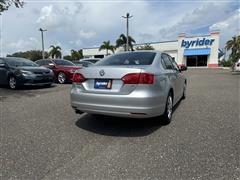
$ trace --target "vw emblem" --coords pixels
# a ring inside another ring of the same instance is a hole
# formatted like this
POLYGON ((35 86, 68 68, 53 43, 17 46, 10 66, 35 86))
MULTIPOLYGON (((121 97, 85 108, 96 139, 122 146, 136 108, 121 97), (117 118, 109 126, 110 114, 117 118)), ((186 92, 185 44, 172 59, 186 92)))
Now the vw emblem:
POLYGON ((99 72, 100 76, 104 76, 105 74, 104 70, 100 70, 99 72))

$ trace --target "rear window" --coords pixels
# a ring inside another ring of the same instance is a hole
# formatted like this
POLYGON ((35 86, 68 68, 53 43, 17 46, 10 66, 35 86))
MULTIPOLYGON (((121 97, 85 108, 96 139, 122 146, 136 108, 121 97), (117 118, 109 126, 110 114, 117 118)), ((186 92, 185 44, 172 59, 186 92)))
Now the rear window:
POLYGON ((96 65, 99 66, 123 65, 151 65, 156 55, 156 53, 152 52, 130 52, 132 53, 115 54, 117 55, 110 56, 101 60, 102 61, 97 62, 96 65))
POLYGON ((54 60, 55 64, 59 65, 70 66, 74 66, 76 65, 71 62, 66 60, 54 60))

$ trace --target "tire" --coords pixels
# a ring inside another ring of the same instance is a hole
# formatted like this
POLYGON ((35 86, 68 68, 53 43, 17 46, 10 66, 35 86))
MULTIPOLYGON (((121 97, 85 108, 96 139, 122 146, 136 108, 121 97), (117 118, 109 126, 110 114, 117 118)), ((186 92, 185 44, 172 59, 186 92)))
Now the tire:
POLYGON ((183 92, 182 99, 185 99, 186 97, 186 90, 187 86, 186 82, 184 83, 183 92))
POLYGON ((171 92, 169 92, 166 103, 165 111, 163 115, 163 123, 166 125, 170 123, 171 121, 173 110, 173 97, 171 92))
POLYGON ((17 89, 17 87, 18 87, 16 78, 14 76, 10 76, 8 80, 8 84, 9 88, 15 90, 13 89, 17 89))
POLYGON ((57 77, 57 81, 61 84, 65 84, 66 82, 66 77, 65 73, 61 72, 60 71, 57 77))

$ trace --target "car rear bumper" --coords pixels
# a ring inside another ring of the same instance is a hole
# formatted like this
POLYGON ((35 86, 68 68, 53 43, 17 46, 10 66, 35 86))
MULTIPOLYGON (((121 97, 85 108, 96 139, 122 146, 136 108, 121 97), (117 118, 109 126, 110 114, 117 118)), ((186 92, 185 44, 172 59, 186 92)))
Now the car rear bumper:
POLYGON ((120 95, 98 94, 78 92, 78 89, 71 89, 71 104, 74 109, 92 114, 99 114, 113 116, 121 117, 140 118, 148 118, 158 116, 164 113, 165 107, 165 100, 161 93, 154 95, 146 95, 142 94, 142 95, 132 93, 128 95, 120 95))

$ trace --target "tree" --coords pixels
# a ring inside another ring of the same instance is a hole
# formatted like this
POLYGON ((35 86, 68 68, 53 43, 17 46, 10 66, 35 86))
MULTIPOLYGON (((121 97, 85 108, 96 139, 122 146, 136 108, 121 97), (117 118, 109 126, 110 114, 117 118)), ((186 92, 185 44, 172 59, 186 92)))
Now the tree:
MULTIPOLYGON (((41 59, 42 59, 42 51, 38 50, 29 50, 31 51, 20 52, 16 52, 10 55, 7 55, 7 57, 19 57, 28 59, 34 61, 41 59)), ((45 57, 48 57, 48 53, 46 51, 45 53, 45 57)))
POLYGON ((52 45, 50 46, 51 50, 49 52, 50 56, 55 59, 57 58, 61 58, 62 57, 61 48, 60 46, 56 46, 52 45))
POLYGON ((82 58, 83 58, 83 56, 82 49, 81 49, 77 51, 72 49, 71 52, 72 61, 73 60, 78 60, 82 58))
POLYGON ((113 52, 114 54, 115 47, 109 43, 111 42, 109 41, 104 41, 102 45, 100 46, 99 51, 104 50, 106 50, 106 55, 108 55, 108 52, 109 50, 113 52))
POLYGON ((233 39, 227 41, 226 46, 225 45, 226 50, 231 50, 230 58, 233 63, 235 63, 238 59, 239 57, 240 59, 240 34, 239 36, 235 36, 231 38, 233 39))
POLYGON ((67 56, 63 56, 63 59, 71 61, 73 61, 72 56, 70 55, 65 55, 67 56))
MULTIPOLYGON (((125 48, 124 49, 125 52, 127 49, 126 44, 127 46, 127 37, 123 34, 122 33, 116 41, 116 48, 121 47, 125 48)), ((128 41, 129 39, 128 44, 130 48, 132 52, 133 50, 134 52, 133 48, 133 43, 135 43, 135 40, 130 36, 128 36, 128 41)))
POLYGON ((23 7, 23 3, 24 5, 23 1, 17 0, 0 0, 0 16, 2 12, 8 10, 9 7, 13 4, 18 8, 23 7))
POLYGON ((75 61, 83 58, 83 53, 82 49, 78 50, 73 50, 72 48, 71 53, 71 55, 67 55, 62 58, 64 59, 72 61, 75 61))
POLYGON ((154 50, 154 48, 149 44, 144 44, 146 45, 139 46, 135 49, 137 50, 154 50))

